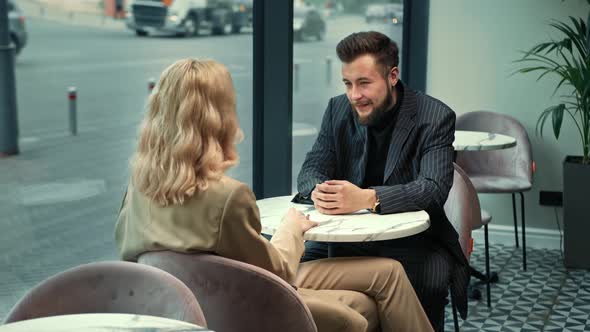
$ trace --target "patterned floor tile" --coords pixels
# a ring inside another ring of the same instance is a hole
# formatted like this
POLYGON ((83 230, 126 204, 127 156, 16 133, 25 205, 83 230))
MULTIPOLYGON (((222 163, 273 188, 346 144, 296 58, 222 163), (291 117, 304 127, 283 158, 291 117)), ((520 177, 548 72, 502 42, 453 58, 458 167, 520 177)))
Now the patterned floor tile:
MULTIPOLYGON (((566 270, 563 265, 559 251, 553 250, 534 249, 527 252, 527 271, 522 271, 522 249, 494 244, 489 250, 493 261, 491 269, 499 274, 499 282, 492 285, 492 309, 487 309, 485 287, 481 286, 482 300, 470 300, 467 321, 460 321, 460 331, 528 331, 590 331, 590 272, 582 270, 566 270)), ((473 266, 483 272, 483 245, 476 245, 471 260, 473 266)), ((445 331, 454 331, 452 315, 446 314, 445 331)), ((450 313, 450 307, 446 310, 450 313)))

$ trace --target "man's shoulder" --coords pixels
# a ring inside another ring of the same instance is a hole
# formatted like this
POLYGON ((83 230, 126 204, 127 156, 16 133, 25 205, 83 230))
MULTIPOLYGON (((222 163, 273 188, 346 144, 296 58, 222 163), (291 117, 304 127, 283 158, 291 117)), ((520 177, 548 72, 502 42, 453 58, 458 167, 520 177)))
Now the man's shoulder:
POLYGON ((342 94, 332 97, 330 100, 330 105, 332 109, 334 109, 339 110, 344 109, 350 106, 350 103, 346 95, 347 94, 342 94))
POLYGON ((450 116, 454 116, 454 111, 450 107, 440 100, 422 92, 415 92, 416 96, 417 114, 417 118, 426 120, 435 118, 436 119, 446 118, 450 116))
POLYGON ((341 94, 330 98, 324 119, 324 121, 329 119, 330 122, 334 125, 341 125, 346 123, 350 123, 353 119, 353 115, 349 100, 345 94, 341 94))

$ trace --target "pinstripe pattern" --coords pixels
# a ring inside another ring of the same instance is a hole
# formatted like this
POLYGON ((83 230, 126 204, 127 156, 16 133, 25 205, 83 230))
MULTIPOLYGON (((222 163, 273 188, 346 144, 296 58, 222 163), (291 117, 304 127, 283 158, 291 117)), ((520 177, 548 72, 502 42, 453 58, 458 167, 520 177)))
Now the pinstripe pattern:
MULTIPOLYGON (((404 96, 393 131, 385 168, 383 186, 374 187, 381 203, 381 214, 418 210, 427 210, 431 219, 431 227, 424 233, 449 250, 455 261, 455 267, 451 275, 451 289, 454 293, 458 309, 462 317, 466 318, 467 306, 466 290, 469 276, 466 261, 459 246, 457 234, 444 213, 443 207, 453 180, 453 148, 455 117, 454 112, 442 102, 422 93, 416 92, 404 87, 404 96)), ((330 179, 347 180, 360 187, 364 179, 367 160, 367 129, 359 124, 345 94, 331 99, 325 112, 319 135, 311 150, 307 155, 298 177, 298 192, 308 198, 316 184, 330 179)), ((438 285, 441 280, 448 285, 448 273, 437 273, 450 270, 448 266, 443 267, 435 264, 421 271, 432 276, 439 276, 440 280, 423 280, 438 285)))

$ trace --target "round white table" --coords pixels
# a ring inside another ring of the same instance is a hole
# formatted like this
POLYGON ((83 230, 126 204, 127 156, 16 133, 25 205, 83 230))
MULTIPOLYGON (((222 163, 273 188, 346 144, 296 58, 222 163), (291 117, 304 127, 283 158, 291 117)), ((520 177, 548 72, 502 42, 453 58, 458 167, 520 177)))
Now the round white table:
POLYGON ((74 314, 72 315, 64 315, 39 318, 10 323, 5 325, 0 325, 0 332, 27 332, 31 331, 48 332, 88 331, 97 332, 127 331, 142 332, 152 332, 161 331, 172 332, 176 331, 189 332, 205 331, 212 332, 211 330, 182 321, 152 316, 129 314, 74 314))
POLYGON ((273 235, 280 224, 289 207, 293 207, 310 216, 310 220, 320 222, 319 226, 312 228, 303 235, 306 240, 329 242, 362 242, 388 240, 405 237, 417 234, 427 229, 430 225, 429 216, 425 211, 420 211, 381 215, 371 213, 365 209, 355 213, 344 215, 325 215, 318 212, 312 205, 308 205, 291 203, 292 196, 280 196, 256 201, 260 211, 263 234, 273 235))
POLYGON ((500 134, 475 131, 467 131, 457 130, 455 133, 455 138, 453 145, 455 151, 484 151, 504 149, 516 146, 516 139, 510 136, 500 134))

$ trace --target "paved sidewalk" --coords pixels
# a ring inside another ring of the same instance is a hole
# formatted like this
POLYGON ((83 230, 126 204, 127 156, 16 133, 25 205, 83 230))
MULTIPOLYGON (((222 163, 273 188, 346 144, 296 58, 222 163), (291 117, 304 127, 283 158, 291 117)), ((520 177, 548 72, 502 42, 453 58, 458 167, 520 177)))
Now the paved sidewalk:
MULTIPOLYGON (((105 260, 118 260, 118 255, 114 240, 114 226, 120 202, 128 177, 128 160, 133 150, 138 123, 121 123, 117 125, 101 126, 99 130, 90 131, 82 127, 76 137, 68 136, 66 132, 54 133, 33 139, 20 138, 20 155, 0 159, 0 320, 1 323, 10 309, 24 294, 38 283, 50 276, 80 264, 105 260)), ((63 1, 60 7, 55 0, 17 0, 27 19, 51 21, 79 26, 125 30, 124 22, 103 16, 100 10, 89 10, 88 6, 66 6, 68 1, 63 1)))
POLYGON ((19 5, 27 18, 40 18, 65 24, 121 30, 126 29, 126 27, 123 19, 116 19, 104 15, 102 7, 102 1, 90 0, 17 0, 19 5))
POLYGON ((135 144, 136 125, 123 125, 119 127, 105 127, 98 131, 87 132, 82 131, 75 137, 65 135, 20 144, 21 151, 20 155, 0 160, 0 323, 10 309, 24 293, 41 281, 52 275, 77 265, 96 261, 117 260, 118 256, 114 238, 114 227, 118 210, 127 180, 127 162, 135 144))

